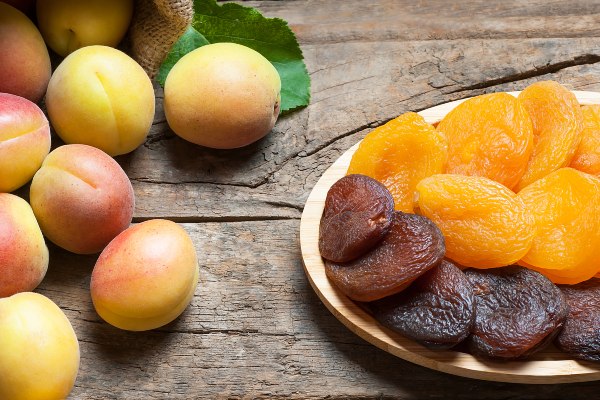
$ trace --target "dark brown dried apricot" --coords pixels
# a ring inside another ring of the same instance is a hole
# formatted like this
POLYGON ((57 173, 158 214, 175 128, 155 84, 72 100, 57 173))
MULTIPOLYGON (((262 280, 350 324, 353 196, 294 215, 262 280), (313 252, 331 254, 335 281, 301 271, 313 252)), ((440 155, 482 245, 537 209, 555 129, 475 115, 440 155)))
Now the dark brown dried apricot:
POLYGON ((596 361, 600 361, 600 279, 593 278, 589 280, 572 286, 560 286, 560 289, 564 295, 569 308, 569 312, 565 321, 564 326, 555 341, 557 347, 575 357, 586 360, 596 361))
POLYGON ((430 348, 445 349, 450 348, 461 342, 469 335, 475 318, 473 288, 463 272, 458 267, 447 261, 443 261, 440 265, 431 269, 417 279, 404 291, 369 304, 375 318, 382 324, 393 330, 430 348))
POLYGON ((492 358, 509 359, 522 358, 544 348, 554 336, 562 325, 567 314, 568 308, 564 297, 559 288, 540 273, 518 266, 510 266, 484 270, 478 269, 469 269, 464 272, 474 288, 475 304, 475 322, 471 334, 467 340, 469 348, 472 353, 492 358))
POLYGON ((319 240, 319 249, 322 257, 335 262, 347 262, 364 254, 375 246, 389 231, 394 210, 394 201, 389 191, 380 183, 374 179, 364 175, 354 174, 345 176, 332 185, 327 194, 324 210, 320 221, 319 240))
POLYGON ((407 284, 441 262, 445 253, 445 247, 443 235, 439 229, 432 221, 425 217, 413 214, 408 214, 397 211, 393 213, 392 225, 389 232, 385 237, 373 250, 354 260, 346 263, 336 263, 325 259, 326 273, 329 279, 345 294, 353 300, 366 302, 377 300, 396 293, 405 288, 407 284))

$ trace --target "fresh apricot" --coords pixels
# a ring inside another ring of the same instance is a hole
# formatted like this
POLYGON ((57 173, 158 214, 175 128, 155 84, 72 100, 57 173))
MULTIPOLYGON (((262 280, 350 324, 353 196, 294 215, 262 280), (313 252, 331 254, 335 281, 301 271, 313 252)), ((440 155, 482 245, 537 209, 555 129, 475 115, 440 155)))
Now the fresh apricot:
POLYGON ((436 223, 444 235, 446 242, 446 256, 465 267, 484 268, 491 268, 509 265, 521 259, 530 248, 535 230, 532 216, 527 210, 522 200, 508 188, 488 178, 475 176, 467 176, 452 174, 439 174, 423 179, 417 186, 419 212, 436 223))
POLYGON ((523 258, 522 263, 544 274, 556 283, 574 284, 589 279, 600 271, 600 254, 597 250, 600 245, 600 179, 571 168, 562 168, 529 185, 519 192, 517 197, 522 199, 535 222, 536 231, 531 248, 523 258))
POLYGON ((533 149, 533 129, 531 119, 523 106, 515 97, 505 93, 492 93, 474 97, 467 100, 456 107, 444 117, 437 127, 448 139, 448 165, 445 172, 455 174, 481 176, 487 177, 504 185, 511 189, 518 183, 525 171, 533 149))
POLYGON ((41 99, 46 91, 51 74, 51 64, 49 54, 41 34, 35 25, 27 16, 3 1, 0 6, 0 92, 14 94, 25 98, 35 103, 41 99))
POLYGON ((445 136, 428 123, 418 114, 410 112, 402 115, 375 129, 365 137, 352 157, 347 174, 361 174, 369 176, 384 184, 393 196, 396 210, 407 212, 413 212, 414 190, 419 181, 428 176, 444 172, 447 159, 447 142, 445 136))
POLYGON ((600 105, 590 105, 581 107, 584 120, 584 129, 583 127, 581 142, 569 166, 576 169, 593 175, 600 176, 600 105))
POLYGON ((52 242, 69 251, 79 254, 91 254, 99 252, 116 236, 128 227, 132 219, 135 201, 132 185, 126 174, 118 163, 108 155, 95 147, 79 144, 59 146, 46 157, 41 167, 35 174, 30 187, 30 203, 43 234, 52 242))
POLYGON ((0 192, 11 192, 24 185, 29 181, 40 167, 44 159, 49 153, 51 145, 51 135, 48 121, 43 112, 36 104, 22 97, 6 93, 0 93, 0 192))
POLYGON ((174 222, 166 220, 154 219, 137 224, 125 230, 112 240, 99 256, 91 276, 90 289, 92 301, 97 312, 108 323, 121 329, 136 331, 143 331, 158 328, 172 321, 180 315, 190 303, 194 295, 199 280, 199 269, 196 251, 191 238, 183 228, 174 222))
POLYGON ((553 81, 543 81, 532 84, 522 91, 518 97, 529 114, 533 123, 534 149, 526 170, 516 188, 517 191, 552 172, 558 169, 569 165, 581 140, 581 133, 583 129, 583 115, 579 104, 574 94, 558 83, 553 81))

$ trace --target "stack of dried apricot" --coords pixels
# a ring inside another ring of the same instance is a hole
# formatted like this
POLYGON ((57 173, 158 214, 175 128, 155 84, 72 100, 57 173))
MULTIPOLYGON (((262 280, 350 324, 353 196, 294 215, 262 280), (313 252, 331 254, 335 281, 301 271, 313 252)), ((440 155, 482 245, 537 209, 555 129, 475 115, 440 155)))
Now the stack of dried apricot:
POLYGON ((377 180, 389 189, 395 201, 397 210, 418 213, 431 219, 438 225, 446 239, 447 257, 465 267, 492 268, 516 263, 541 272, 556 283, 574 284, 587 280, 600 271, 600 214, 600 106, 580 106, 574 94, 556 82, 546 81, 532 84, 515 97, 505 93, 493 93, 475 97, 461 103, 443 118, 435 129, 416 113, 404 114, 368 134, 355 153, 348 169, 348 174, 364 174, 377 180))
MULTIPOLYGON (((571 92, 556 82, 546 81, 532 84, 515 97, 506 93, 495 93, 474 97, 459 104, 434 127, 416 113, 406 113, 369 133, 353 155, 347 174, 330 190, 321 223, 319 244, 329 278, 347 295, 356 301, 370 301, 373 314, 384 324, 432 347, 450 347, 466 338, 472 352, 493 357, 508 358, 523 357, 541 348, 558 333, 566 321, 577 319, 581 313, 569 313, 569 298, 580 299, 577 295, 566 296, 552 283, 573 285, 590 280, 587 286, 600 287, 600 280, 589 279, 600 272, 600 157, 600 106, 581 106, 571 92), (348 248, 356 250, 349 257, 336 259, 330 255, 348 248), (497 331, 508 327, 516 336, 510 339, 497 331), (388 189, 393 203, 382 189, 388 189), (475 300, 465 295, 471 290, 475 300)), ((600 300, 596 300, 599 311, 592 311, 590 336, 569 342, 586 343, 585 348, 566 349, 578 357, 600 359, 600 300)), ((576 286, 569 287, 570 293, 578 290, 576 286)))

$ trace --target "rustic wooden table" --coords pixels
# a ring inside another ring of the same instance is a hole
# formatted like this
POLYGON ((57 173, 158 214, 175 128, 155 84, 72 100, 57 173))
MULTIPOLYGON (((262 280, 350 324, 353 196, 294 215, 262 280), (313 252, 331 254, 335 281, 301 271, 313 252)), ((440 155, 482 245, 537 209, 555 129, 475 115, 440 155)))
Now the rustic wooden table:
POLYGON ((343 399, 347 398, 584 399, 597 398, 600 383, 537 386, 486 382, 451 376, 410 364, 370 345, 346 329, 320 302, 304 275, 298 241, 300 217, 306 197, 324 170, 342 153, 372 129, 403 112, 419 110, 449 101, 490 91, 517 90, 536 80, 555 79, 573 89, 600 90, 600 1, 576 1, 520 0, 451 2, 378 0, 312 1, 281 1, 248 2, 268 15, 286 18, 299 38, 312 79, 312 105, 280 119, 272 133, 258 143, 237 151, 214 151, 186 143, 169 131, 162 109, 162 90, 157 87, 157 113, 149 140, 135 152, 119 159, 132 181, 136 195, 135 222, 156 218, 167 218, 181 223, 194 239, 200 261, 201 279, 192 304, 179 319, 163 328, 143 333, 124 332, 105 324, 94 311, 89 294, 89 278, 96 256, 82 257, 51 247, 51 267, 39 291, 56 301, 72 321, 81 345, 81 370, 71 399, 161 399, 248 398, 343 399))

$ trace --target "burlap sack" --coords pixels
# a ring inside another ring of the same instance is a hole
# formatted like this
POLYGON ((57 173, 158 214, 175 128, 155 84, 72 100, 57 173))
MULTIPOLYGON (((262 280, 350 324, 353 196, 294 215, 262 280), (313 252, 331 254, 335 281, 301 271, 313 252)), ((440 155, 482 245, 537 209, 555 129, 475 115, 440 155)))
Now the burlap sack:
POLYGON ((172 46, 185 31, 192 20, 193 14, 193 0, 136 0, 133 20, 128 35, 129 53, 143 68, 152 79, 155 75, 172 46))

